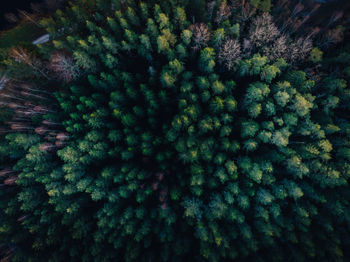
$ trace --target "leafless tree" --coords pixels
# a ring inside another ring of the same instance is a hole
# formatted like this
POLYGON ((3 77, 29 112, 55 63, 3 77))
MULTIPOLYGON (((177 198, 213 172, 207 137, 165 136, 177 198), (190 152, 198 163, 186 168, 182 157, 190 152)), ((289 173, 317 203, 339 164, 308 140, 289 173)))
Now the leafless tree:
POLYGON ((6 168, 5 168, 2 170, 0 170, 0 177, 3 177, 8 176, 16 172, 11 169, 13 168, 8 167, 6 168))
POLYGON ((267 13, 265 13, 260 16, 258 16, 254 18, 251 24, 249 32, 249 39, 254 46, 259 47, 265 45, 270 42, 275 40, 278 36, 279 38, 280 33, 278 29, 274 23, 273 23, 271 15, 267 13))
POLYGON ((301 60, 308 56, 311 51, 313 47, 312 42, 310 38, 299 38, 295 40, 294 40, 290 43, 289 44, 290 47, 288 51, 288 57, 291 62, 296 62, 301 60))
POLYGON ((47 142, 42 144, 39 146, 39 148, 41 151, 45 151, 47 152, 52 150, 53 149, 57 148, 57 146, 53 144, 47 142))
POLYGON ((43 63, 27 50, 21 47, 12 47, 10 51, 9 56, 15 60, 17 62, 25 64, 32 68, 34 71, 40 74, 47 79, 49 79, 49 77, 45 71, 43 64, 43 63))
POLYGON ((32 88, 30 85, 26 84, 21 84, 20 87, 24 90, 28 90, 26 91, 32 92, 39 93, 51 96, 53 96, 52 92, 50 92, 43 90, 39 88, 32 88))
POLYGON ((206 24, 202 23, 198 23, 196 24, 192 24, 189 28, 192 32, 193 33, 192 37, 193 43, 193 48, 196 50, 200 49, 205 46, 208 42, 210 38, 210 33, 209 28, 206 24))
POLYGON ((11 176, 9 177, 3 181, 4 184, 9 186, 13 186, 17 184, 16 183, 18 177, 16 176, 11 176))
POLYGON ((37 22, 35 16, 34 18, 34 14, 29 13, 23 10, 18 9, 17 12, 18 10, 19 16, 23 19, 25 19, 31 22, 37 26, 37 27, 42 28, 42 26, 38 23, 37 22))
POLYGON ((54 110, 52 110, 45 106, 39 105, 38 106, 34 106, 33 110, 38 113, 45 114, 50 113, 48 112, 52 113, 56 113, 56 111, 54 110))
POLYGON ((64 147, 67 143, 67 141, 65 141, 57 140, 56 142, 55 140, 55 145, 59 148, 60 148, 64 147))
POLYGON ((273 42, 271 46, 268 46, 264 48, 264 50, 263 54, 268 57, 271 61, 276 59, 278 58, 282 58, 287 59, 287 53, 288 49, 287 44, 287 37, 284 35, 282 35, 279 37, 274 41, 273 42))
POLYGON ((58 122, 55 122, 51 120, 44 120, 43 119, 42 124, 49 126, 61 126, 62 124, 58 122))
POLYGON ((229 18, 231 14, 231 10, 229 6, 228 6, 226 1, 222 1, 217 11, 215 19, 215 22, 219 24, 223 21, 229 18))
POLYGON ((38 135, 43 135, 51 131, 57 131, 55 130, 47 129, 46 127, 42 126, 35 128, 35 133, 40 134, 38 135))
POLYGON ((75 64, 73 57, 67 55, 61 52, 56 52, 51 55, 51 59, 50 68, 54 73, 57 78, 66 82, 69 82, 78 77, 79 77, 80 73, 79 67, 75 64))
POLYGON ((344 28, 341 26, 337 26, 336 28, 330 29, 328 30, 320 36, 318 42, 321 47, 328 47, 331 45, 336 44, 342 41, 344 37, 344 28))
POLYGON ((62 141, 69 140, 70 137, 68 133, 61 132, 60 134, 59 132, 56 136, 56 139, 62 141))
POLYGON ((225 66, 228 70, 232 69, 234 65, 236 60, 240 57, 241 52, 241 48, 240 44, 237 40, 229 39, 225 41, 225 42, 220 48, 218 54, 218 61, 225 66))
POLYGON ((211 21, 213 16, 214 9, 216 5, 216 1, 214 0, 212 1, 208 1, 207 6, 207 16, 209 21, 211 21))
POLYGON ((304 9, 304 5, 301 4, 303 3, 298 3, 294 8, 291 14, 292 17, 294 17, 304 9))
POLYGON ((313 38, 318 35, 321 31, 320 27, 315 27, 313 28, 308 32, 308 36, 311 38, 313 38))
POLYGON ((230 6, 231 6, 231 10, 239 10, 235 12, 235 20, 238 22, 243 22, 243 23, 249 20, 256 12, 257 8, 251 5, 249 0, 232 0, 230 6))
POLYGON ((0 89, 1 91, 4 87, 5 89, 6 84, 10 81, 6 76, 6 74, 2 74, 2 76, 0 73, 0 89))
POLYGON ((26 215, 23 215, 17 219, 18 222, 22 222, 28 218, 30 216, 26 215))

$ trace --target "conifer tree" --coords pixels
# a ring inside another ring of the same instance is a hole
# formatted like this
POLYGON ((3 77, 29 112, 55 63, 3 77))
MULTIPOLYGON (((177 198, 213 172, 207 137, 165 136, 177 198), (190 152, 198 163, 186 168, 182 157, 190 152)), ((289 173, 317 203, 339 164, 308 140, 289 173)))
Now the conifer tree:
MULTIPOLYGON (((349 47, 330 52, 320 43, 313 46, 311 37, 299 33, 296 26, 279 23, 280 12, 293 1, 244 1, 244 5, 237 5, 237 1, 172 0, 164 1, 99 0, 95 1, 74 0, 68 7, 42 22, 53 40, 40 48, 37 54, 15 52, 1 63, 11 72, 20 66, 29 66, 32 74, 10 74, 2 82, 1 94, 0 167, 0 244, 6 251, 0 256, 13 261, 315 261, 347 261, 349 257, 349 179, 350 175, 349 110, 349 47)), ((303 8, 298 4, 290 16, 293 23, 303 8)), ((333 17, 328 27, 340 19, 339 15, 333 17)))

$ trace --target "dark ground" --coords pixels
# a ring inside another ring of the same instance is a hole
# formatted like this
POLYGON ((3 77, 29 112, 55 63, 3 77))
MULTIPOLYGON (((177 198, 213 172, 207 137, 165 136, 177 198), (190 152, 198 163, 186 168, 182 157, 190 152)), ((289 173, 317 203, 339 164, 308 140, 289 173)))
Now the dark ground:
POLYGON ((1 30, 6 28, 12 25, 5 20, 4 15, 4 14, 12 12, 13 13, 17 14, 17 9, 19 9, 27 11, 31 11, 30 7, 30 3, 33 2, 41 2, 38 0, 0 0, 0 30, 1 30))

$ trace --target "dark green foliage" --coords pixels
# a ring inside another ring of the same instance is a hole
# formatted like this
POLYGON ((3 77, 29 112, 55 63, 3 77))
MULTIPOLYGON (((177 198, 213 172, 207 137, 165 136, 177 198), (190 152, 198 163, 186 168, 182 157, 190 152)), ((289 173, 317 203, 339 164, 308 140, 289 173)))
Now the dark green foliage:
POLYGON ((18 25, 10 30, 1 33, 0 48, 0 49, 4 49, 8 48, 12 46, 19 45, 27 43, 30 43, 40 36, 45 32, 43 29, 39 28, 34 24, 29 22, 22 22, 22 23, 18 25))
MULTIPOLYGON (((346 49, 338 55, 321 59, 320 51, 301 40, 305 48, 291 47, 298 59, 282 52, 271 53, 267 48, 273 46, 281 34, 267 14, 252 18, 249 30, 232 29, 241 21, 231 7, 233 1, 188 1, 182 0, 160 1, 91 1, 75 0, 68 8, 43 22, 55 40, 45 48, 49 50, 70 53, 84 73, 77 79, 71 79, 52 95, 24 97, 38 106, 26 126, 12 126, 16 133, 7 134, 1 145, 1 164, 5 170, 0 178, 5 190, 0 192, 0 240, 13 248, 12 261, 272 261, 346 261, 349 257, 349 192, 348 183, 350 174, 349 73, 349 53, 346 49), (251 45, 247 48, 241 44, 248 33, 251 45), (225 47, 236 47, 239 52, 231 53, 225 47), (312 73, 318 68, 319 77, 312 73)), ((270 11, 271 1, 260 0, 247 3, 252 13, 270 11)), ((10 113, 2 116, 5 125, 12 118, 10 113)), ((31 94, 45 94, 42 87, 31 94)), ((49 84, 57 84, 57 79, 49 79, 49 84)), ((12 95, 21 88, 5 92, 12 95)))

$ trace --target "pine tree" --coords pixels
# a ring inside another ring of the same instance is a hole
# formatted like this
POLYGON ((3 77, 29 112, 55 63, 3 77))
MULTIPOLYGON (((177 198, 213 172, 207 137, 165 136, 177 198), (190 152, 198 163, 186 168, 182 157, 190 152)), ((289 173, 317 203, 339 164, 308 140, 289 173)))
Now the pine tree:
MULTIPOLYGON (((0 239, 5 251, 1 256, 14 261, 204 261, 287 261, 291 260, 344 261, 348 259, 348 224, 349 136, 349 47, 329 52, 322 43, 322 32, 304 30, 298 22, 306 24, 308 8, 289 0, 283 4, 266 0, 252 1, 221 1, 183 0, 159 1, 100 0, 94 1, 74 0, 71 4, 43 22, 53 41, 26 54, 19 49, 1 60, 1 70, 6 71, 6 79, 1 81, 0 180, 0 239)), ((330 41, 336 42, 341 39, 340 28, 332 28, 332 24, 342 19, 335 13, 324 32, 330 41)))

